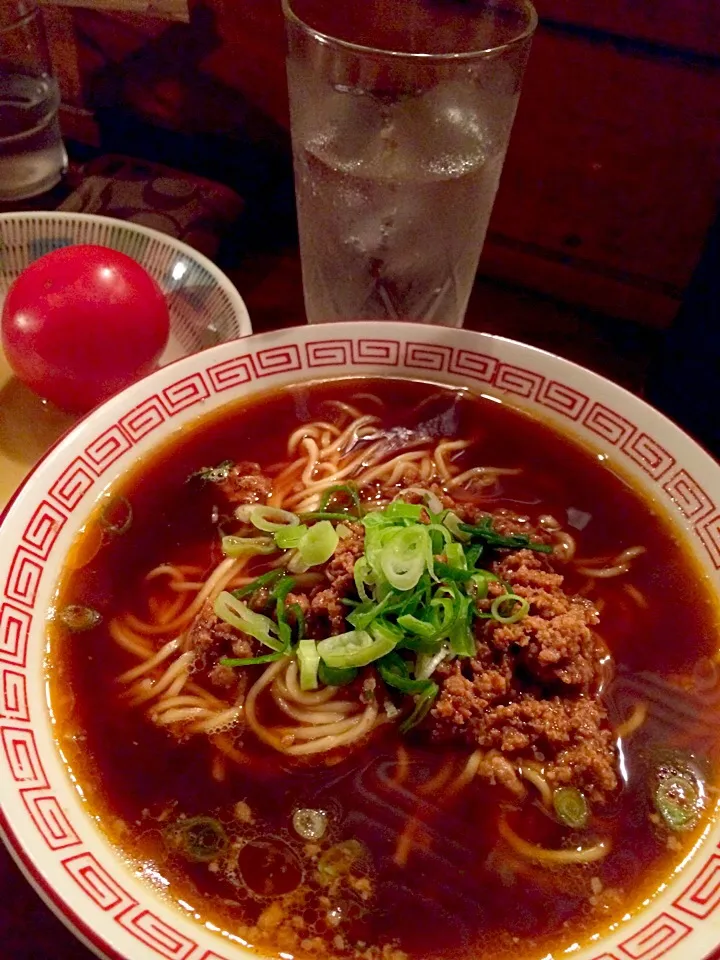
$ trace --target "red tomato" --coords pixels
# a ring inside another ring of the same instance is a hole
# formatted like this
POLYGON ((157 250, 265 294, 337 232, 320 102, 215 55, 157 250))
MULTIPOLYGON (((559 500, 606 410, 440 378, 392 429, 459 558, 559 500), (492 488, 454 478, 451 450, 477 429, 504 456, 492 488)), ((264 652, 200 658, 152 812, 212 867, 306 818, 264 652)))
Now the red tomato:
POLYGON ((142 267, 127 255, 101 246, 77 245, 56 250, 35 261, 16 279, 7 296, 2 313, 2 342, 8 360, 17 377, 37 393, 67 411, 85 412, 138 378, 153 370, 169 338, 169 313, 162 291, 142 267))

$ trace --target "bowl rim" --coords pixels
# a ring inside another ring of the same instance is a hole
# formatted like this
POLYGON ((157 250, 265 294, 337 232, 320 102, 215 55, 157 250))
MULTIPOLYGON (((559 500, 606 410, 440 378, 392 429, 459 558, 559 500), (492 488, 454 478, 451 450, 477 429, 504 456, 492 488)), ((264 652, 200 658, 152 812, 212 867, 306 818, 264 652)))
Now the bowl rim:
MULTIPOLYGON (((199 353, 180 358, 139 380, 86 414, 52 445, 24 478, 0 513, 0 533, 18 498, 32 482, 37 472, 54 454, 57 448, 83 437, 87 423, 116 403, 121 410, 121 402, 143 386, 148 379, 158 378, 171 367, 181 363, 191 367, 196 356, 211 362, 214 355, 225 353, 235 345, 245 344, 251 340, 271 348, 279 346, 278 340, 292 339, 294 335, 308 336, 308 332, 317 333, 319 341, 324 333, 343 332, 347 341, 362 338, 361 331, 365 327, 379 334, 392 335, 391 328, 398 328, 398 339, 407 341, 412 338, 401 334, 413 331, 421 345, 430 329, 424 324, 397 322, 393 324, 360 321, 353 323, 330 323, 315 327, 299 325, 268 332, 252 333, 224 342, 199 353)), ((67 902, 55 884, 45 878, 36 867, 21 838, 7 818, 4 803, 0 798, 0 835, 13 860, 40 898, 75 936, 99 957, 114 960, 128 960, 130 955, 119 951, 90 923, 85 922, 67 902)), ((670 430, 683 438, 703 462, 703 470, 710 470, 720 478, 720 464, 691 436, 670 418, 630 391, 601 374, 549 351, 507 337, 476 331, 461 331, 446 329, 445 343, 455 334, 468 335, 487 344, 502 343, 523 354, 543 357, 564 368, 572 368, 578 376, 587 378, 599 388, 609 388, 619 400, 627 398, 662 425, 660 433, 670 430)), ((298 370, 294 383, 322 379, 340 379, 344 376, 364 376, 361 368, 352 367, 351 372, 308 375, 306 370, 298 370)), ((720 960, 720 928, 716 944, 710 947, 710 953, 692 954, 693 960, 720 960)), ((419 370, 416 378, 449 385, 449 379, 428 369, 425 375, 419 370)), ((261 395, 268 389, 283 389, 275 385, 263 385, 256 381, 250 388, 250 395, 261 395)), ((201 951, 212 941, 222 948, 222 941, 209 933, 197 940, 201 951)), ((170 428, 152 444, 154 449, 167 443, 173 432, 170 428)), ((236 394, 215 405, 214 410, 238 400, 236 394)), ((256 956, 261 960, 263 954, 240 950, 239 956, 256 956)), ((675 527, 683 527, 683 520, 674 521, 666 508, 665 513, 675 527)), ((157 897, 148 886, 147 902, 157 902, 157 897)), ((616 960, 614 953, 609 952, 596 960, 616 960)), ((705 851, 713 841, 706 835, 701 842, 705 851)), ((581 439, 569 429, 568 434, 575 443, 582 443, 581 439)), ((380 371, 373 366, 365 375, 380 376, 380 371)), ((127 867, 116 853, 119 870, 127 871, 127 867)), ((479 393, 483 387, 466 383, 467 388, 479 393)), ((716 835, 720 829, 720 822, 713 821, 713 831, 716 835)), ((523 409, 514 397, 509 397, 509 402, 523 409)), ((603 949, 606 936, 594 945, 603 949)), ((399 371, 388 375, 402 377, 408 375, 399 371)), ((144 228, 165 240, 164 234, 144 228)), ((664 951, 652 954, 653 958, 665 955, 664 951)), ((583 957, 590 945, 584 944, 582 950, 583 957)), ((537 410, 537 404, 530 403, 530 411, 537 410)), ((642 911, 643 915, 652 913, 650 908, 642 911)), ((679 881, 673 880, 672 884, 675 888, 679 881)), ((494 384, 489 389, 498 390, 494 384)), ((713 588, 720 592, 720 585, 713 588)))

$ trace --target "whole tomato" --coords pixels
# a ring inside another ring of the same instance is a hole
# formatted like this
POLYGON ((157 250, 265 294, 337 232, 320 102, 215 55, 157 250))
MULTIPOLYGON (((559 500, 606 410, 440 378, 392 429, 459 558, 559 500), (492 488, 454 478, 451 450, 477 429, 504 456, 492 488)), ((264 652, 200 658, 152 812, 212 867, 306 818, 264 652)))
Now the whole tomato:
POLYGON ((7 296, 2 313, 2 343, 13 372, 36 393, 68 411, 85 412, 154 368, 169 337, 169 313, 162 291, 144 269, 128 255, 101 246, 75 245, 53 251, 35 261, 15 280, 7 296))

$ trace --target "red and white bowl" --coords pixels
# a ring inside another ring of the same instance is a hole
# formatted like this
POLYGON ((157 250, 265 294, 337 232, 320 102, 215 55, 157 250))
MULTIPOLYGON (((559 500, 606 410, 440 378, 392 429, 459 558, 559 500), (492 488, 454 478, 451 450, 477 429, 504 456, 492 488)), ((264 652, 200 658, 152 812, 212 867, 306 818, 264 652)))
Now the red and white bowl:
MULTIPOLYGON (((356 375, 409 377, 460 386, 502 397, 527 410, 540 412, 545 420, 605 454, 668 514, 698 559, 711 585, 720 593, 720 467, 675 425, 636 397, 598 375, 537 349, 488 335, 429 326, 357 323, 298 328, 229 342, 171 364, 125 390, 84 419, 39 463, 6 512, 0 533, 0 823, 8 847, 30 881, 57 915, 102 957, 138 960, 236 960, 250 956, 239 946, 219 937, 166 903, 135 876, 89 818, 69 780, 55 744, 45 693, 46 616, 69 546, 100 494, 138 460, 199 417, 237 398, 307 380, 356 375)), ((648 905, 590 948, 572 953, 577 960, 706 960, 720 943, 720 823, 711 821, 693 854, 648 905)))

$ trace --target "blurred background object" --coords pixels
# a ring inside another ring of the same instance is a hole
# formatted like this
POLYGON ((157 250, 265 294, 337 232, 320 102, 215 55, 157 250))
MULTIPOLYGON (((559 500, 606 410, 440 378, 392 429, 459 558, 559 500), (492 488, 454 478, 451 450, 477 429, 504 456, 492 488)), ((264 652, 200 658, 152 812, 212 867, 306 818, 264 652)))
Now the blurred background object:
MULTIPOLYGON (((650 6, 631 0, 537 0, 540 23, 480 269, 481 274, 605 314, 660 328, 671 323, 697 261, 720 193, 720 6, 713 0, 696 0, 691 11, 682 0, 658 0, 650 6)), ((63 96, 62 122, 66 137, 76 143, 162 162, 227 184, 245 197, 244 235, 278 245, 293 243, 294 216, 289 146, 283 21, 279 0, 191 0, 189 24, 134 13, 54 6, 47 11, 63 18, 63 29, 49 29, 63 96)), ((394 0, 377 0, 391 18, 394 0)))
POLYGON ((48 191, 58 183, 67 166, 67 156, 62 142, 58 117, 60 95, 57 82, 54 76, 41 13, 34 0, 5 0, 0 6, 0 200, 23 200, 48 191))
POLYGON ((69 7, 84 7, 98 10, 132 12, 186 22, 189 20, 188 3, 184 0, 40 0, 40 2, 50 5, 69 7))

